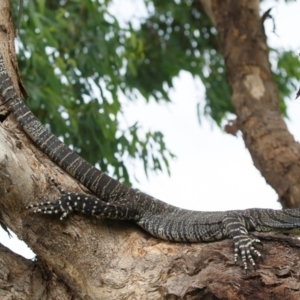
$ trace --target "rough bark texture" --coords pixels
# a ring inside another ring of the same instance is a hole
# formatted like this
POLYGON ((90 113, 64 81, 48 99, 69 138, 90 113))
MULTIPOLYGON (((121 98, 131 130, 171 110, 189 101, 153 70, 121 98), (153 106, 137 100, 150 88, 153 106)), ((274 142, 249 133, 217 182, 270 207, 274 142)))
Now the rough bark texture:
POLYGON ((65 284, 56 276, 54 271, 50 271, 41 260, 34 261, 29 261, 18 255, 13 253, 8 249, 1 245, 0 246, 0 299, 16 299, 20 300, 27 299, 35 300, 58 299, 62 300, 75 299, 79 299, 78 297, 72 296, 71 292, 65 284))
MULTIPOLYGON (((55 217, 30 214, 24 207, 29 203, 46 198, 53 199, 59 194, 56 188, 50 184, 48 178, 53 177, 70 191, 82 191, 80 186, 64 173, 43 154, 32 145, 23 132, 18 129, 14 120, 9 116, 0 126, 0 207, 2 221, 31 247, 38 256, 36 261, 31 261, 14 254, 9 250, 0 246, 0 299, 7 299, 237 299, 299 299, 300 295, 299 271, 300 245, 299 241, 284 237, 279 237, 273 234, 260 236, 265 246, 261 250, 265 260, 259 264, 259 269, 246 275, 240 266, 233 266, 233 242, 229 240, 208 244, 188 244, 170 243, 153 238, 132 223, 127 222, 91 219, 81 215, 70 216, 66 221, 61 222, 55 217)), ((241 88, 238 84, 237 74, 233 72, 232 76, 235 103, 243 101, 239 110, 249 112, 248 97, 256 93, 251 80, 265 82, 254 71, 247 73, 243 72, 241 88), (252 87, 247 89, 247 83, 252 87), (254 72, 255 76, 249 77, 254 72)), ((19 82, 14 67, 9 67, 12 60, 8 41, 11 37, 8 29, 10 20, 8 17, 6 23, 1 18, 0 37, 0 49, 7 62, 15 85, 19 82)), ((262 124, 258 117, 265 117, 254 111, 241 126, 248 128, 254 121, 262 124)), ((3 7, 6 1, 0 1, 0 17, 9 16, 3 7)), ((214 2, 214 9, 225 9, 229 15, 229 7, 222 7, 223 3, 214 2)), ((250 9, 251 16, 257 18, 256 14, 250 9)), ((252 70, 255 66, 250 65, 245 70, 252 70)), ((217 15, 215 19, 220 21, 222 15, 217 15)), ((240 2, 234 2, 233 7, 237 6, 240 2)), ((272 85, 269 76, 268 85, 272 85)), ((266 50, 261 50, 266 57, 266 50)))
POLYGON ((259 0, 243 0, 239 1, 229 0, 212 0, 212 9, 216 26, 222 40, 225 62, 228 73, 227 77, 232 89, 232 100, 236 110, 238 127, 242 132, 246 147, 248 148, 255 165, 269 184, 275 189, 279 196, 279 200, 284 208, 293 208, 300 207, 300 146, 289 132, 280 112, 278 90, 272 77, 268 55, 268 49, 261 19, 259 13, 259 0))

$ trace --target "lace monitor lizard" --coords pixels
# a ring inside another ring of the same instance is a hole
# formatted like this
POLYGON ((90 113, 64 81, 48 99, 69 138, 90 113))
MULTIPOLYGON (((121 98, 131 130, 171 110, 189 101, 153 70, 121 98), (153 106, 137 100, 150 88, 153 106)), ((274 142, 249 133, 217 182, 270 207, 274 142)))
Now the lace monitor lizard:
POLYGON ((245 270, 248 270, 247 261, 256 269, 254 256, 261 258, 261 254, 253 247, 253 243, 260 243, 259 239, 251 239, 247 232, 256 231, 261 231, 265 232, 274 230, 300 228, 300 209, 275 210, 269 209, 252 209, 217 212, 207 212, 187 210, 170 205, 132 188, 126 186, 97 169, 75 153, 42 125, 27 107, 17 94, 3 62, 3 58, 0 53, 0 92, 3 98, 1 105, 5 105, 13 114, 20 126, 38 147, 54 162, 73 177, 79 181, 92 192, 94 196, 83 194, 67 193, 62 191, 61 197, 55 201, 41 202, 30 205, 26 208, 35 208, 35 212, 61 214, 60 220, 64 218, 71 212, 75 211, 107 218, 125 220, 133 220, 146 231, 157 238, 171 241, 184 242, 206 242, 215 241, 227 238, 232 238, 234 242, 234 261, 237 262, 240 255, 245 270))

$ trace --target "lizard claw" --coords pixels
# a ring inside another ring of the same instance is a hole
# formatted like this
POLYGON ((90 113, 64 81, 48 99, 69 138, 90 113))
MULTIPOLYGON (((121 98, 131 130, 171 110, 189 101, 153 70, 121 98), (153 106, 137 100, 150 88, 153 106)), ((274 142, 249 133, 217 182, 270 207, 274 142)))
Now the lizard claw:
POLYGON ((256 243, 257 244, 263 248, 263 243, 258 239, 254 239, 253 238, 252 243, 256 243))

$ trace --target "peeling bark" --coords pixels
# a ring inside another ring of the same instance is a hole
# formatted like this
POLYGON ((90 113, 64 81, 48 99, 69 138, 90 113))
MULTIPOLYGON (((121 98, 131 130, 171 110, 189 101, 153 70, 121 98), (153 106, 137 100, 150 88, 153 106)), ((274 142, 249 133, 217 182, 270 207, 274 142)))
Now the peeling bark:
POLYGON ((255 165, 265 179, 279 195, 279 200, 284 208, 295 208, 300 206, 300 146, 289 132, 280 112, 278 90, 273 79, 268 58, 268 48, 261 18, 259 14, 259 0, 244 0, 240 1, 226 0, 212 0, 212 9, 216 26, 223 43, 223 53, 228 74, 227 78, 232 89, 232 100, 236 110, 238 125, 243 134, 243 138, 255 165))

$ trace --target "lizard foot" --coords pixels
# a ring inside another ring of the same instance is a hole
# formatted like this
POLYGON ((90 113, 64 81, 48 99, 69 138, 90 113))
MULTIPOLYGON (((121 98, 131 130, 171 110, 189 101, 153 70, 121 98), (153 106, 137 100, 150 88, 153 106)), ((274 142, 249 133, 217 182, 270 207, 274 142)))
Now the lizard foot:
POLYGON ((32 212, 36 213, 53 214, 57 214, 61 213, 62 214, 60 218, 60 220, 62 220, 67 217, 68 214, 74 210, 74 206, 76 206, 75 202, 71 200, 78 195, 74 193, 66 193, 62 190, 60 190, 61 192, 61 197, 60 197, 56 200, 52 201, 48 201, 36 203, 26 206, 26 209, 30 209, 34 208, 35 210, 32 212))
POLYGON ((256 270, 256 265, 253 256, 254 255, 262 260, 262 256, 260 252, 253 247, 253 244, 257 243, 262 245, 261 241, 257 239, 252 239, 247 235, 241 235, 233 237, 234 243, 234 260, 235 264, 237 264, 239 256, 241 256, 242 262, 243 263, 246 274, 248 270, 248 266, 247 262, 248 260, 251 264, 253 269, 256 270))
POLYGON ((94 215, 101 217, 109 218, 114 219, 131 219, 134 217, 134 213, 132 217, 130 211, 134 212, 129 205, 119 204, 112 204, 101 200, 93 196, 78 193, 66 192, 61 189, 61 196, 57 200, 51 201, 41 202, 32 204, 26 207, 26 209, 35 209, 33 213, 56 214, 61 214, 60 220, 63 220, 67 215, 73 211, 77 211, 85 214, 94 215))
POLYGON ((74 211, 78 211, 87 214, 92 214, 97 213, 107 207, 107 203, 104 202, 95 197, 77 193, 66 192, 53 178, 49 178, 52 183, 57 187, 61 194, 59 198, 53 201, 48 201, 36 203, 30 205, 25 208, 30 209, 35 208, 34 213, 55 214, 61 214, 60 220, 65 219, 70 212, 74 211))
POLYGON ((78 211, 87 214, 95 214, 100 215, 99 211, 104 211, 109 214, 109 205, 95 197, 84 195, 85 194, 71 193, 69 192, 67 193, 61 190, 61 196, 57 200, 51 201, 41 202, 32 204, 26 207, 27 209, 36 208, 33 213, 56 214, 62 213, 60 220, 63 220, 67 215, 73 211, 78 211))
POLYGON ((234 259, 235 265, 237 262, 240 255, 246 274, 248 270, 248 266, 247 262, 249 261, 255 271, 256 265, 253 256, 260 258, 262 258, 261 253, 252 246, 256 243, 263 245, 259 239, 252 239, 249 237, 248 232, 245 225, 246 225, 247 220, 242 216, 232 212, 225 216, 222 222, 223 222, 224 226, 227 230, 229 235, 233 238, 234 244, 234 259))

